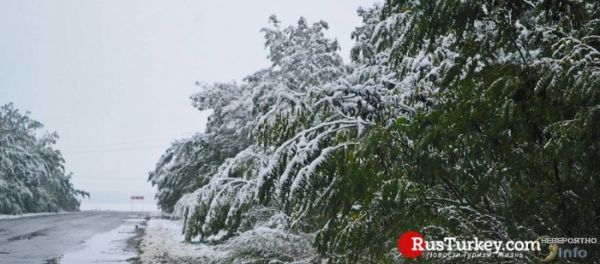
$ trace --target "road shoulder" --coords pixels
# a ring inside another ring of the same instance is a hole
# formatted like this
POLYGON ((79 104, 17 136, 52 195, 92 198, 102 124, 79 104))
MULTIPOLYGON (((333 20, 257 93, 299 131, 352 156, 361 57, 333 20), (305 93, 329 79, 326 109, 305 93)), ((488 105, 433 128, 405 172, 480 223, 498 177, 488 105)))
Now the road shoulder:
POLYGON ((170 263, 210 263, 214 260, 219 258, 220 253, 214 250, 214 248, 208 245, 197 243, 184 243, 184 237, 181 233, 181 222, 166 219, 154 218, 149 220, 143 233, 139 248, 140 253, 138 261, 145 264, 170 263))

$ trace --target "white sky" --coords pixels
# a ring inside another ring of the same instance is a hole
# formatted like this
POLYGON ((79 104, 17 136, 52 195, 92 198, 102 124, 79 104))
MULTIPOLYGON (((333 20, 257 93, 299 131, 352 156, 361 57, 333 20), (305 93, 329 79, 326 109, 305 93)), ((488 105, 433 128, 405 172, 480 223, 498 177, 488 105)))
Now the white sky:
MULTIPOLYGON (((350 32, 361 22, 356 13, 357 6, 371 6, 377 0, 311 0, 295 1, 273 0, 195 0, 99 0, 95 1, 67 0, 54 1, 34 0, 0 0, 0 104, 14 102, 19 109, 32 111, 32 117, 44 123, 48 131, 57 131, 61 137, 57 146, 62 151, 66 161, 66 170, 74 173, 73 180, 76 187, 90 192, 93 198, 83 201, 82 209, 96 208, 130 210, 129 195, 146 195, 145 210, 154 209, 154 190, 146 180, 148 173, 172 140, 188 136, 204 129, 206 113, 201 113, 190 106, 189 96, 197 91, 195 81, 208 82, 237 80, 268 65, 262 34, 258 31, 267 24, 270 14, 276 14, 284 25, 295 23, 300 16, 305 16, 311 23, 323 18, 331 26, 327 36, 338 39, 342 47, 342 54, 347 62, 351 45, 350 32)), ((142 209, 138 203, 135 209, 142 209)))

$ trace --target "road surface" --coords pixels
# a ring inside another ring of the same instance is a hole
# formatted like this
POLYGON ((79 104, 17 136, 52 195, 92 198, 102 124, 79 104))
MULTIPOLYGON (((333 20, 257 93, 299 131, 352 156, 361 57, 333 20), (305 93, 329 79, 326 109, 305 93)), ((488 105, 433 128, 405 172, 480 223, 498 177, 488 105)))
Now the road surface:
MULTIPOLYGON (((113 212, 79 212, 71 213, 0 220, 0 263, 20 264, 25 263, 62 263, 63 256, 82 250, 86 245, 87 241, 96 236, 111 232, 120 227, 124 226, 134 218, 141 218, 137 213, 113 212)), ((127 247, 126 242, 119 247, 127 247)), ((125 233, 121 231, 116 233, 125 233)))

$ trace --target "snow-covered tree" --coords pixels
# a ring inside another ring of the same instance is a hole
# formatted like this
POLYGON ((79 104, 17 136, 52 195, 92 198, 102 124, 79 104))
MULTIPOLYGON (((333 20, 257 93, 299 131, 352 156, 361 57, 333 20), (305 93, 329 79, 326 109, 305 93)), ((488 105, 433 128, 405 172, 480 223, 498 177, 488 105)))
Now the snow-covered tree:
MULTIPOLYGON (((398 118, 394 124, 382 129, 374 129, 356 153, 347 156, 336 170, 351 175, 341 179, 358 179, 346 187, 359 194, 349 200, 357 204, 331 220, 317 239, 322 252, 339 261, 379 262, 394 261, 398 256, 394 249, 397 236, 408 229, 421 230, 427 237, 458 236, 497 239, 531 239, 546 234, 569 236, 576 234, 598 234, 600 230, 594 222, 598 212, 596 192, 599 176, 597 168, 598 150, 597 110, 600 100, 598 92, 598 3, 578 1, 387 1, 376 21, 378 29, 371 40, 381 52, 388 50, 402 83, 411 84, 418 96, 424 87, 430 92, 414 99, 426 99, 425 107, 417 107, 414 115, 408 119, 398 118), (424 74, 414 74, 416 69, 424 69, 424 74)), ((528 262, 532 259, 505 259, 509 262, 528 262)))
MULTIPOLYGON (((281 29, 276 18, 271 18, 272 26, 263 31, 272 66, 249 76, 242 83, 203 85, 202 92, 192 98, 199 109, 214 109, 206 133, 207 143, 230 150, 213 174, 201 176, 209 181, 193 192, 182 197, 175 207, 175 214, 186 219, 185 232, 188 240, 215 241, 228 245, 234 241, 251 241, 258 236, 267 235, 282 244, 304 248, 308 239, 314 239, 315 251, 305 250, 290 252, 271 258, 281 261, 306 260, 307 252, 316 252, 313 258, 335 263, 396 263, 400 257, 395 248, 397 236, 408 229, 419 230, 429 238, 448 236, 477 237, 484 239, 532 239, 549 234, 559 236, 600 235, 598 224, 599 157, 600 50, 600 3, 584 1, 421 1, 389 0, 384 5, 358 10, 364 22, 352 34, 356 44, 351 53, 353 63, 345 65, 337 53, 337 43, 323 36, 328 24, 321 22, 310 25, 302 18, 296 26, 281 29), (279 240, 283 231, 290 234, 290 240, 279 240)), ((266 259, 271 253, 257 242, 241 248, 239 253, 265 252, 245 259, 266 259)), ((500 261, 528 262, 531 256, 500 261)))
MULTIPOLYGON (((252 144, 232 158, 225 161, 213 176, 208 184, 182 199, 180 213, 189 213, 186 230, 189 238, 197 236, 205 237, 215 235, 224 230, 230 235, 237 231, 241 223, 241 216, 256 204, 256 192, 259 170, 271 159, 279 155, 275 147, 299 133, 312 124, 321 123, 328 114, 323 110, 314 107, 317 100, 325 95, 326 85, 345 73, 346 67, 337 53, 338 47, 336 42, 326 39, 322 32, 328 25, 322 21, 309 26, 304 19, 300 19, 297 26, 281 29, 276 18, 271 17, 272 27, 264 29, 266 45, 270 52, 269 58, 273 64, 270 68, 251 75, 241 84, 217 85, 203 88, 203 92, 193 96, 196 105, 201 109, 218 107, 210 118, 207 131, 232 129, 235 138, 251 138, 252 144)), ((264 200, 264 204, 274 212, 282 209, 277 206, 277 202, 264 200)), ((323 105, 330 103, 325 101, 323 105)))
POLYGON ((39 136, 38 132, 42 127, 41 123, 30 118, 27 113, 20 113, 11 103, 0 107, 0 214, 17 214, 33 212, 50 212, 78 210, 79 206, 78 196, 90 196, 85 192, 75 189, 70 180, 71 175, 64 172, 64 161, 59 151, 54 149, 53 146, 58 138, 56 133, 47 134, 39 136))
POLYGON ((155 170, 149 174, 149 181, 158 187, 156 198, 161 209, 166 212, 172 212, 175 204, 184 194, 192 192, 207 183, 209 179, 223 160, 221 149, 216 146, 211 145, 207 139, 206 135, 197 135, 187 139, 181 140, 174 142, 171 146, 163 155, 158 162, 155 170))
POLYGON ((190 138, 174 142, 159 160, 154 171, 149 174, 149 181, 158 188, 156 198, 161 209, 166 212, 173 212, 175 205, 183 195, 188 194, 202 187, 209 182, 218 171, 219 166, 227 159, 233 157, 239 152, 249 146, 251 141, 250 132, 250 95, 240 86, 234 83, 219 83, 214 85, 198 84, 202 91, 191 97, 193 106, 201 110, 212 110, 205 133, 196 135, 190 138))

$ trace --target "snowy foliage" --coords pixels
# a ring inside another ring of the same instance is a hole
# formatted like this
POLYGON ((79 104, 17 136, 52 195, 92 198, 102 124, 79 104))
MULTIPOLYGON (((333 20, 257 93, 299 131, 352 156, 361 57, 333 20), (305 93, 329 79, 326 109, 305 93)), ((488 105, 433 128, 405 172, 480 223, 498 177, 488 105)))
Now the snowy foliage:
POLYGON ((241 220, 241 216, 254 202, 254 198, 255 180, 257 171, 256 164, 259 164, 260 154, 255 152, 253 148, 248 148, 232 158, 227 159, 218 169, 216 174, 214 174, 208 183, 192 193, 182 197, 176 206, 175 215, 184 217, 186 237, 187 241, 194 237, 198 236, 205 238, 225 232, 227 238, 237 231, 241 220))
MULTIPOLYGON (((596 234, 600 232, 593 223, 597 217, 597 199, 590 184, 599 181, 596 161, 599 157, 597 108, 600 102, 597 73, 598 27, 598 4, 573 1, 568 2, 538 1, 474 3, 463 1, 389 1, 383 9, 378 28, 387 29, 400 22, 391 32, 401 34, 392 38, 387 30, 377 30, 372 42, 382 51, 389 47, 394 66, 403 82, 411 83, 419 94, 422 87, 433 92, 425 95, 431 106, 418 109, 409 120, 396 119, 396 123, 383 130, 373 130, 368 140, 361 142, 357 157, 347 158, 344 167, 368 168, 364 174, 377 179, 372 185, 363 183, 361 189, 374 191, 373 195, 354 195, 354 201, 363 201, 359 209, 339 214, 328 223, 318 239, 323 252, 353 252, 359 247, 367 250, 345 255, 351 260, 373 261, 364 257, 364 253, 373 257, 387 256, 397 234, 409 229, 419 229, 428 237, 459 236, 475 236, 496 239, 530 239, 546 234, 596 234), (380 160, 381 165, 372 165, 372 159, 380 160)), ((526 259, 506 259, 506 262, 530 262, 526 259)))
MULTIPOLYGON (((316 253, 312 246, 312 242, 314 238, 314 234, 296 233, 292 233, 288 232, 290 221, 289 217, 282 213, 278 213, 271 216, 265 220, 257 222, 251 229, 243 231, 238 235, 228 240, 223 244, 218 246, 218 249, 229 253, 217 261, 219 263, 309 263, 314 257, 316 253)), ((254 214, 248 218, 256 217, 258 215, 254 214)))
POLYGON ((60 153, 52 147, 58 138, 56 133, 46 134, 42 136, 38 136, 38 130, 42 128, 42 124, 15 109, 11 103, 0 107, 0 214, 18 214, 38 212, 53 212, 78 210, 79 206, 78 196, 89 196, 86 192, 74 189, 70 180, 70 175, 65 173, 64 166, 64 161, 60 153))
POLYGON ((149 176, 149 181, 154 185, 158 186, 158 191, 156 195, 158 204, 163 211, 172 212, 174 204, 186 193, 193 192, 194 190, 207 183, 211 174, 214 173, 222 160, 220 149, 215 151, 214 147, 208 143, 206 135, 197 135, 191 138, 174 142, 157 163, 155 171, 151 172, 149 176))
MULTIPOLYGON (((304 261, 311 250, 292 251, 278 250, 289 257, 273 256, 272 248, 281 245, 304 248, 311 239, 316 253, 310 261, 321 260, 336 263, 394 263, 400 260, 395 245, 398 234, 409 229, 419 230, 428 237, 458 236, 494 239, 534 239, 542 235, 571 236, 575 234, 600 235, 597 223, 600 202, 595 194, 599 190, 600 72, 600 4, 581 1, 391 1, 358 11, 364 23, 353 32, 352 64, 344 64, 337 53, 337 43, 324 37, 325 21, 309 25, 303 18, 293 27, 281 28, 276 17, 271 18, 271 27, 263 30, 272 66, 247 77, 242 83, 202 85, 202 91, 192 97, 197 109, 214 109, 204 138, 209 145, 226 148, 214 171, 202 171, 195 179, 208 179, 180 199, 175 207, 175 215, 184 218, 186 239, 234 246, 238 241, 246 241, 230 262, 241 259, 257 262, 268 259, 287 262, 304 261), (274 219, 285 220, 279 225, 268 224, 274 219), (259 239, 262 233, 277 243, 259 239)), ((505 259, 501 262, 529 262, 530 256, 519 259, 505 259)), ((197 150, 200 156, 211 155, 209 151, 197 150)), ((209 159, 197 156, 194 160, 209 159)))
MULTIPOLYGON (((284 147, 299 146, 304 138, 313 141, 302 146, 297 155, 298 164, 307 162, 299 157, 315 150, 319 142, 329 140, 338 130, 353 126, 361 121, 342 121, 331 118, 331 101, 322 100, 331 89, 331 84, 348 70, 337 53, 338 47, 336 42, 324 38, 322 30, 328 26, 322 21, 309 26, 304 19, 300 19, 297 26, 281 29, 276 18, 271 17, 272 27, 263 30, 273 65, 269 68, 251 75, 241 84, 218 84, 211 86, 204 86, 202 92, 192 97, 198 109, 214 109, 207 130, 207 135, 216 134, 215 138, 231 135, 236 139, 250 137, 254 143, 224 162, 211 177, 210 182, 192 193, 183 197, 178 204, 175 214, 183 216, 186 220, 186 233, 189 239, 195 237, 208 238, 225 230, 228 237, 238 232, 244 215, 257 204, 257 187, 264 182, 260 176, 264 167, 280 160, 282 151, 291 151, 284 147), (324 118, 330 118, 333 122, 325 122, 324 118), (321 103, 323 107, 313 107, 321 103), (285 146, 277 149, 278 144, 285 146), (322 124, 317 127, 311 127, 316 124, 322 124), (330 130, 323 134, 321 130, 330 130)), ((276 201, 266 202, 269 212, 274 215, 281 209, 276 201)), ((252 227, 252 222, 243 225, 252 227)))
POLYGON ((193 106, 201 110, 211 110, 212 113, 208 120, 207 129, 204 134, 199 134, 192 137, 174 142, 158 161, 155 170, 149 174, 149 181, 158 188, 156 198, 161 209, 166 212, 173 212, 176 203, 183 196, 192 192, 208 183, 222 163, 250 145, 249 96, 243 86, 232 83, 211 85, 199 84, 201 91, 191 97, 193 106))

